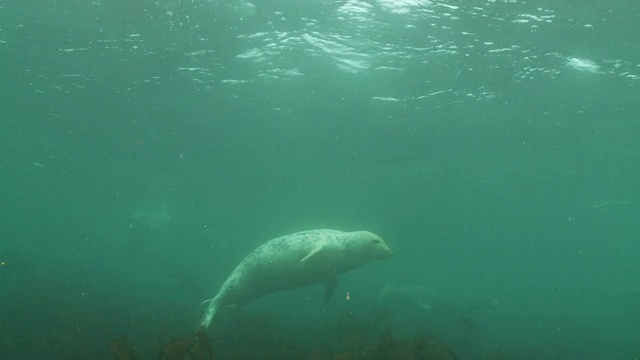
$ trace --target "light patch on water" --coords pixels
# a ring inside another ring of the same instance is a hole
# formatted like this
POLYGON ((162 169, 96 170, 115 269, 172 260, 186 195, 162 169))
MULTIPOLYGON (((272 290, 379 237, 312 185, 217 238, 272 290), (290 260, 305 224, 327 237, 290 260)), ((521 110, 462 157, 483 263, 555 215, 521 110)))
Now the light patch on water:
POLYGON ((628 78, 632 80, 640 80, 640 75, 632 74, 626 72, 619 74, 622 76, 628 78))
POLYGON ((546 15, 538 16, 530 14, 522 13, 517 15, 520 19, 512 21, 514 22, 520 22, 525 23, 530 21, 528 20, 531 20, 539 22, 552 22, 551 18, 555 17, 553 16, 555 15, 546 15))
POLYGON ((373 5, 367 2, 359 0, 349 0, 339 8, 338 11, 340 13, 351 15, 358 19, 368 19, 360 17, 363 15, 368 14, 373 7, 373 5))
POLYGON ((421 100, 432 96, 438 95, 452 91, 450 90, 452 89, 448 89, 446 90, 441 90, 432 92, 426 95, 423 95, 415 97, 415 99, 421 100))
POLYGON ((250 81, 246 80, 230 79, 224 79, 220 81, 222 83, 235 85, 240 84, 248 83, 250 81))
POLYGON ((397 71, 401 71, 402 69, 398 67, 386 66, 379 66, 374 69, 376 70, 384 70, 397 71))
POLYGON ((241 16, 250 16, 254 15, 257 11, 257 9, 256 5, 248 1, 240 0, 242 1, 236 1, 233 5, 232 3, 232 8, 241 16))
POLYGON ((264 38, 268 37, 269 34, 266 32, 256 32, 256 33, 245 35, 239 35, 239 38, 253 39, 256 38, 264 38))
POLYGON ((593 61, 588 59, 573 57, 569 57, 566 62, 566 65, 576 70, 581 71, 592 73, 602 73, 601 69, 599 65, 593 61))
POLYGON ((511 51, 513 50, 510 48, 499 48, 497 49, 492 49, 487 51, 490 53, 497 53, 511 51))
POLYGON ((189 56, 193 56, 206 55, 211 53, 215 53, 215 50, 195 50, 197 51, 193 51, 186 54, 189 56))
POLYGON ((81 51, 87 51, 91 49, 87 47, 83 48, 63 48, 57 49, 62 52, 68 52, 66 53, 81 51))
POLYGON ((305 74, 296 68, 292 68, 290 69, 271 69, 260 73, 259 76, 274 79, 280 79, 284 77, 302 76, 305 74))
POLYGON ((371 99, 382 101, 389 102, 399 102, 403 100, 397 98, 391 97, 381 97, 375 96, 371 99))
POLYGON ((410 13, 413 9, 418 8, 424 7, 432 5, 432 2, 429 0, 378 0, 378 3, 386 10, 392 13, 401 14, 405 14, 410 13))
POLYGON ((598 208, 610 206, 623 205, 627 205, 631 204, 631 201, 629 200, 612 200, 610 201, 606 201, 592 205, 593 208, 598 208))
POLYGON ((352 73, 356 73, 362 70, 365 70, 369 68, 369 64, 365 61, 363 61, 356 59, 342 58, 334 57, 334 59, 338 68, 344 71, 352 73))
POLYGON ((438 6, 446 7, 453 10, 457 10, 460 8, 457 6, 441 3, 437 5, 440 5, 438 6))
POLYGON ((305 74, 297 68, 292 68, 290 69, 282 69, 282 73, 289 76, 301 76, 305 74))
POLYGON ((192 67, 188 68, 182 67, 179 68, 179 70, 193 71, 202 72, 208 70, 204 68, 192 67))
POLYGON ((257 48, 253 48, 243 53, 237 55, 236 57, 242 59, 252 59, 256 61, 266 60, 264 54, 261 50, 257 48))
POLYGON ((370 65, 369 61, 370 55, 366 53, 359 52, 353 47, 346 44, 351 39, 338 36, 325 37, 318 33, 303 34, 302 39, 321 51, 331 57, 338 68, 346 72, 355 73, 368 69, 370 65))

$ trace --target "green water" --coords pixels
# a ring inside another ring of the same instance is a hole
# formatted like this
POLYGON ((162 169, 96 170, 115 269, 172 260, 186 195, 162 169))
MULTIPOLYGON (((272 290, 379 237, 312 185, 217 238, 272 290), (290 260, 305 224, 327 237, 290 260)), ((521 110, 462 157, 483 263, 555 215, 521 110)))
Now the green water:
POLYGON ((640 6, 634 1, 379 1, 265 0, 250 6, 202 0, 118 1, 0 1, 0 359, 109 358, 108 340, 124 334, 144 353, 155 354, 151 339, 168 340, 193 330, 203 311, 202 301, 213 296, 233 267, 258 244, 280 235, 311 228, 365 229, 381 235, 396 253, 391 261, 372 263, 342 277, 332 303, 324 308, 321 287, 312 287, 274 295, 251 304, 244 312, 268 311, 289 330, 325 322, 343 311, 362 312, 380 308, 393 312, 397 337, 429 334, 447 341, 463 359, 491 359, 502 353, 507 359, 631 359, 640 357, 640 168, 640 6), (69 350, 71 343, 83 343, 83 350, 69 350))

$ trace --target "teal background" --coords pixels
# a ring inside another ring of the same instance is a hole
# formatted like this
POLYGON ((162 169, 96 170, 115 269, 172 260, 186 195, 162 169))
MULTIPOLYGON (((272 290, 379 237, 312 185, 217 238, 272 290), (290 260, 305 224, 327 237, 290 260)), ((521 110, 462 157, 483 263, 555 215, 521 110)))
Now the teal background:
POLYGON ((634 1, 374 1, 370 2, 263 0, 250 15, 243 4, 205 1, 7 1, 0 2, 0 257, 0 358, 69 358, 56 351, 70 334, 91 345, 89 353, 107 356, 106 341, 125 333, 144 352, 154 353, 150 338, 170 338, 192 331, 204 309, 199 302, 213 296, 230 271, 254 247, 270 238, 308 228, 365 229, 381 235, 397 254, 391 261, 370 264, 343 276, 332 304, 325 310, 319 286, 271 296, 250 305, 248 311, 270 310, 292 332, 301 323, 317 324, 345 309, 363 312, 380 306, 394 312, 398 337, 426 331, 447 341, 465 358, 487 358, 500 351, 517 358, 590 359, 640 357, 640 209, 640 6, 634 1), (473 323, 472 336, 459 326, 461 317, 473 323))

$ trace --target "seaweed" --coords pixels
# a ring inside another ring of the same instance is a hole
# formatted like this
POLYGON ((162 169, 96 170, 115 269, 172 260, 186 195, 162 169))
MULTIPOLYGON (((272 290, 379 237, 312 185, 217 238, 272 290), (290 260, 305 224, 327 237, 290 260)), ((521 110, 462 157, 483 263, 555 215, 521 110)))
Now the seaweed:
POLYGON ((347 360, 391 360, 395 359, 408 360, 457 360, 459 359, 454 350, 443 342, 433 337, 424 337, 403 341, 399 341, 394 338, 390 331, 386 330, 380 336, 377 343, 363 349, 355 349, 351 351, 334 355, 334 359, 347 360))
POLYGON ((137 357, 134 350, 134 346, 128 341, 126 337, 122 336, 115 339, 112 339, 109 343, 109 348, 112 354, 116 360, 137 360, 137 357))
MULTIPOLYGON (((191 335, 175 339, 163 346, 157 360, 184 360, 265 359, 360 360, 400 359, 405 360, 458 360, 459 358, 454 350, 442 341, 434 337, 424 336, 407 340, 398 340, 393 336, 391 328, 392 314, 385 310, 374 310, 361 317, 353 311, 344 312, 339 315, 335 324, 326 330, 334 334, 339 347, 335 348, 328 347, 312 350, 301 348, 286 332, 278 331, 272 324, 271 318, 264 312, 249 316, 238 314, 229 323, 229 327, 223 330, 228 337, 216 339, 216 347, 212 347, 212 339, 201 331, 191 335)), ((138 360, 134 347, 124 336, 110 341, 109 347, 116 360, 138 360)))
POLYGON ((185 359, 198 360, 209 360, 213 359, 212 347, 209 340, 204 332, 199 331, 196 333, 189 336, 176 339, 164 346, 161 353, 158 358, 160 360, 181 360, 185 359))

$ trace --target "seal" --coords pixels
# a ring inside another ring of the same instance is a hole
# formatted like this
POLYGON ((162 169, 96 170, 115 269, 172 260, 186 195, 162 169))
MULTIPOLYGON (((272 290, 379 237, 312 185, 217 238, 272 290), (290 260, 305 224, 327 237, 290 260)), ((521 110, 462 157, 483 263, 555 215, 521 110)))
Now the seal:
POLYGON ((217 294, 210 300, 199 325, 199 331, 208 328, 218 309, 222 307, 243 304, 275 292, 297 288, 317 283, 326 283, 325 302, 329 301, 337 286, 338 275, 355 269, 373 260, 382 260, 391 258, 394 254, 385 241, 376 234, 366 231, 345 232, 327 229, 317 229, 294 233, 270 240, 259 246, 243 259, 225 281, 217 294))

